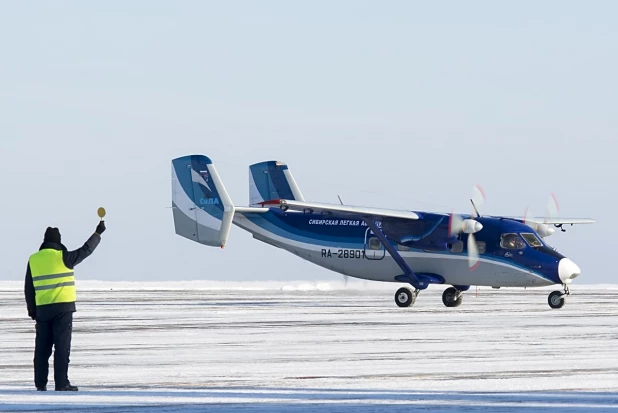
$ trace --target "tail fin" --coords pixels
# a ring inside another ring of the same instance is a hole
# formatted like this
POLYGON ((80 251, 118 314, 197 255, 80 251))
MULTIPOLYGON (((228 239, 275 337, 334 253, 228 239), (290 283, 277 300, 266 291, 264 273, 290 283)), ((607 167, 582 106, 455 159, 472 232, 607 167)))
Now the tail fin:
POLYGON ((172 199, 173 217, 176 234, 196 242, 210 246, 225 247, 234 215, 234 206, 211 160, 203 155, 189 155, 173 159, 172 164, 172 199))
POLYGON ((251 165, 249 168, 250 194, 250 206, 262 206, 269 201, 281 199, 305 201, 286 163, 276 161, 266 161, 251 165))

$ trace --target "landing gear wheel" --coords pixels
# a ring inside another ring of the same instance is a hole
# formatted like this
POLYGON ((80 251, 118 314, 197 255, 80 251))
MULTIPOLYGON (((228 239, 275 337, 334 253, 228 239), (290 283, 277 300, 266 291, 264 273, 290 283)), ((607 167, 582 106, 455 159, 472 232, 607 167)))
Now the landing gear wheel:
POLYGON ((443 293, 442 298, 443 304, 447 307, 458 307, 462 303, 463 299, 462 293, 453 287, 451 287, 446 289, 443 293))
POLYGON ((555 291, 551 293, 550 293, 548 297, 548 303, 551 308, 555 309, 562 308, 565 303, 565 300, 564 293, 560 291, 555 291))
POLYGON ((395 295, 395 300, 396 304, 400 307, 408 307, 414 304, 416 298, 416 294, 412 292, 409 288, 403 287, 398 289, 395 295))

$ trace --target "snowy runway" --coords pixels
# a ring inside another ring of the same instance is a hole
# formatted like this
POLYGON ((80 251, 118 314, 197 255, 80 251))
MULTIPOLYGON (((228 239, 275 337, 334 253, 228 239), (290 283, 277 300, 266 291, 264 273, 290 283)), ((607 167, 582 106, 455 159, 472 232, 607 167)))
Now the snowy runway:
MULTIPOLYGON (((552 311, 547 304, 548 289, 484 289, 468 291, 460 308, 445 308, 441 301, 442 287, 431 287, 420 295, 413 308, 397 308, 392 297, 399 285, 351 283, 346 290, 336 283, 228 283, 206 282, 164 283, 110 283, 83 281, 78 282, 78 310, 74 319, 73 347, 69 377, 80 389, 79 393, 34 392, 32 365, 35 323, 27 317, 20 282, 0 282, 0 411, 41 411, 94 410, 98 412, 167 412, 208 410, 213 412, 246 411, 278 412, 395 411, 534 411, 559 412, 618 411, 618 286, 574 286, 564 308, 552 311)), ((53 389, 53 368, 48 387, 53 389)))

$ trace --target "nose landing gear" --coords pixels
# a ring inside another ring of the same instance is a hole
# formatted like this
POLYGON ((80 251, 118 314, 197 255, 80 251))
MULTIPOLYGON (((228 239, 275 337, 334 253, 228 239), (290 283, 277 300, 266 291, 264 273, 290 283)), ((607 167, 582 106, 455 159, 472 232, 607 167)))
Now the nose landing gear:
POLYGON ((559 291, 555 291, 549 294, 548 299, 548 303, 551 308, 554 309, 562 308, 565 303, 565 298, 570 295, 570 291, 568 285, 564 284, 564 292, 559 291))

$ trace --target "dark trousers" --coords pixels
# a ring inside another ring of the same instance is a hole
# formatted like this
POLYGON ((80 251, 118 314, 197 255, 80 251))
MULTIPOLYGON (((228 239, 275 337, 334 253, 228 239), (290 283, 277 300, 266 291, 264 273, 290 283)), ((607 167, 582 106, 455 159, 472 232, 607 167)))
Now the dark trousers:
POLYGON ((49 359, 52 353, 52 346, 55 346, 54 359, 54 380, 56 389, 64 387, 69 384, 68 373, 69 357, 70 353, 72 330, 72 320, 73 316, 72 312, 61 312, 51 319, 43 321, 37 321, 36 326, 36 334, 34 359, 35 385, 38 387, 46 386, 48 381, 49 363, 49 359))

